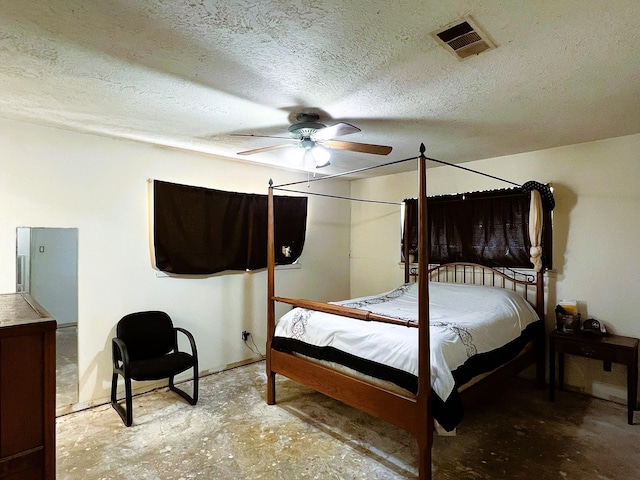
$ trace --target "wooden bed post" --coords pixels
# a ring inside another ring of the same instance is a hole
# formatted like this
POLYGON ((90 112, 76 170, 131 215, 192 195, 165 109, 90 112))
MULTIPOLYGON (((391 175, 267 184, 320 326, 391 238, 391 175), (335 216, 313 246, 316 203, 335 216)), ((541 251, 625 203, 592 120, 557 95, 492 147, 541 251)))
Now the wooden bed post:
POLYGON ((544 266, 540 271, 536 272, 536 310, 541 321, 541 325, 535 339, 537 356, 536 361, 536 386, 541 389, 546 387, 545 373, 546 371, 546 352, 545 311, 546 308, 544 300, 544 266))
POLYGON ((429 261, 427 200, 425 147, 422 143, 420 147, 419 168, 420 177, 419 184, 418 260, 418 322, 419 326, 418 361, 418 378, 417 407, 418 425, 416 434, 419 453, 419 480, 432 480, 432 454, 433 432, 434 426, 431 405, 430 331, 429 318, 429 282, 428 265, 429 261))
POLYGON ((271 356, 271 349, 275 326, 275 302, 274 298, 275 292, 275 258, 274 235, 274 213, 273 190, 273 182, 270 178, 268 193, 268 230, 267 253, 267 270, 268 274, 267 285, 267 334, 266 357, 267 391, 267 404, 271 405, 275 404, 275 374, 272 369, 271 356))

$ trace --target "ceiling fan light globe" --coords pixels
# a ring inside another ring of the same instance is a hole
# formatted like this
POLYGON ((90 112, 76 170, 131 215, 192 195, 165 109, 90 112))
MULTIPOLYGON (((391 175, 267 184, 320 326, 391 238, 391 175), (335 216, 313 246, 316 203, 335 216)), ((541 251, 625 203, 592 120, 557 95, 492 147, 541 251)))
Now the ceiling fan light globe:
POLYGON ((315 164, 315 168, 320 168, 329 165, 331 156, 329 151, 320 145, 316 145, 311 151, 315 164))
POLYGON ((306 150, 302 148, 296 148, 291 148, 287 149, 284 156, 287 163, 290 165, 298 167, 302 165, 305 156, 306 150))
POLYGON ((304 152, 304 156, 301 165, 304 170, 312 172, 316 169, 315 159, 314 159, 312 154, 310 150, 303 150, 304 152))

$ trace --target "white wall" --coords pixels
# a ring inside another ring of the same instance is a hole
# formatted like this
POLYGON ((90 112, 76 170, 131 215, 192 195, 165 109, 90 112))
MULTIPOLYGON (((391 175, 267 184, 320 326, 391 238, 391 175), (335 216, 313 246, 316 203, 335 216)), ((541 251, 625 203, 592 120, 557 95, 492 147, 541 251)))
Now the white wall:
POLYGON ((365 180, 353 181, 351 185, 351 194, 354 198, 399 203, 392 205, 361 202, 353 202, 351 206, 351 296, 356 297, 375 294, 393 289, 403 282, 404 270, 399 267, 401 234, 401 202, 406 198, 415 197, 418 190, 416 172, 372 178, 365 180))
MULTIPOLYGON (((0 293, 15 292, 16 226, 79 228, 79 402, 84 405, 106 401, 109 394, 111 370, 111 340, 116 322, 127 313, 149 309, 166 310, 179 325, 193 332, 198 345, 201 371, 215 371, 253 357, 240 338, 242 330, 249 330, 263 353, 266 336, 266 272, 227 272, 203 279, 157 277, 150 264, 148 178, 237 192, 266 193, 270 177, 276 184, 305 179, 307 175, 243 163, 231 162, 216 157, 159 148, 144 144, 77 133, 0 119, 0 293)), ((310 197, 306 246, 300 261, 303 268, 277 271, 276 294, 325 300, 345 297, 349 290, 349 208, 341 201, 310 197)), ((337 195, 348 195, 349 185, 345 180, 314 183, 314 190, 337 195)))
MULTIPOLYGON (((640 134, 629 136, 467 163, 466 167, 521 184, 529 180, 552 184, 556 201, 554 212, 554 270, 548 276, 547 329, 554 328, 553 308, 559 299, 577 299, 582 316, 598 318, 617 334, 640 337, 640 296, 637 292, 640 267, 638 244, 640 231, 640 134)), ((391 289, 403 280, 402 271, 398 266, 400 238, 399 216, 387 215, 385 208, 353 205, 352 210, 351 257, 351 292, 355 295, 369 293, 372 272, 376 272, 374 282, 381 291, 391 289)), ((567 361, 566 381, 574 388, 601 397, 626 402, 626 367, 615 365, 612 373, 603 372, 601 363, 568 356, 567 361)), ((428 168, 428 194, 432 195, 508 187, 504 183, 448 166, 428 168)), ((396 201, 417 195, 417 172, 351 182, 352 195, 396 201)))

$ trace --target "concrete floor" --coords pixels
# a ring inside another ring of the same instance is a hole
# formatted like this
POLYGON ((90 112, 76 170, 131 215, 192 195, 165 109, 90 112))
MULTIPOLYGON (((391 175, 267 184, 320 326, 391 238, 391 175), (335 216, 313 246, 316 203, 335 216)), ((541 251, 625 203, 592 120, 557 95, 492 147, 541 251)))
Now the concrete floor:
MULTIPOLYGON (((126 429, 115 411, 106 405, 57 418, 57 478, 66 480, 119 479, 153 480, 192 479, 411 479, 417 476, 416 441, 405 432, 285 379, 278 379, 278 405, 268 406, 265 402, 264 361, 201 378, 200 402, 194 408, 166 389, 134 397, 134 425, 126 429)), ((435 436, 433 479, 640 479, 640 424, 627 425, 625 406, 569 392, 559 392, 555 404, 547 400, 548 392, 537 390, 529 380, 515 378, 493 398, 468 410, 454 437, 435 436)))

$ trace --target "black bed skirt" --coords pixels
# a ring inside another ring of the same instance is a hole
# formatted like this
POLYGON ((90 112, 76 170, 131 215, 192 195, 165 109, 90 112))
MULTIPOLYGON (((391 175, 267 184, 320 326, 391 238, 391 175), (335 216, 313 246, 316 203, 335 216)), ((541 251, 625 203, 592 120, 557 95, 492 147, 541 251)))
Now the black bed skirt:
MULTIPOLYGON (((458 388, 468 382, 476 376, 493 370, 515 358, 535 335, 540 326, 540 320, 529 325, 518 338, 499 348, 482 354, 477 354, 470 358, 453 372, 456 387, 445 401, 432 391, 432 410, 434 418, 446 431, 451 431, 459 424, 463 417, 463 409, 460 394, 458 388)), ((418 377, 404 371, 346 353, 332 347, 320 347, 306 343, 296 339, 274 336, 272 346, 276 350, 288 353, 298 353, 312 358, 336 363, 352 369, 360 373, 382 380, 389 381, 413 394, 417 393, 418 377)))

